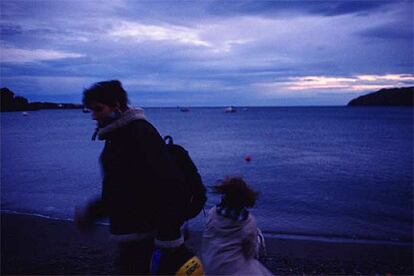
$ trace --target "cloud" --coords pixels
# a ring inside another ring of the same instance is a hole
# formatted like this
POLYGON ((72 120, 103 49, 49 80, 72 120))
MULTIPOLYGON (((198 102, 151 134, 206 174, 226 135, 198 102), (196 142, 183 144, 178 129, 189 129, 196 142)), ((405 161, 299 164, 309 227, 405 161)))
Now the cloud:
POLYGON ((6 47, 1 49, 1 61, 7 63, 26 63, 40 61, 46 61, 63 59, 72 58, 78 58, 86 56, 83 54, 60 51, 45 49, 25 49, 6 47))
POLYGON ((326 77, 312 76, 308 76, 306 77, 295 77, 290 79, 291 81, 285 84, 288 90, 314 90, 318 89, 319 90, 328 89, 330 90, 335 89, 339 89, 341 90, 349 88, 356 80, 353 78, 326 77))
POLYGON ((373 27, 357 32, 357 36, 358 35, 365 38, 375 38, 384 40, 397 39, 402 39, 412 41, 414 37, 412 26, 408 25, 401 24, 389 24, 378 26, 373 27))
POLYGON ((330 93, 334 92, 338 93, 371 91, 386 88, 395 87, 414 86, 414 74, 388 74, 384 75, 358 75, 347 77, 314 76, 295 77, 291 77, 284 81, 257 83, 253 85, 259 90, 268 95, 274 95, 289 94, 293 92, 307 92, 330 93))
POLYGON ((22 34, 22 30, 21 26, 14 24, 7 24, 2 23, 4 24, 0 24, 0 35, 1 37, 6 36, 10 36, 22 34))
POLYGON ((197 30, 184 27, 170 25, 168 26, 147 25, 134 22, 123 21, 108 33, 110 36, 121 39, 124 38, 128 39, 132 39, 139 42, 147 40, 160 41, 172 41, 180 43, 187 44, 195 46, 199 46, 210 47, 211 45, 206 41, 200 40, 199 34, 197 30))
POLYGON ((274 97, 277 91, 283 91, 280 97, 295 97, 303 94, 316 100, 321 90, 326 100, 329 92, 346 95, 378 87, 412 83, 411 79, 389 80, 378 76, 411 74, 413 66, 412 38, 412 3, 397 1, 205 1, 195 4, 190 1, 39 1, 12 1, 4 0, 0 2, 2 12, 0 26, 3 33, 1 40, 3 47, 1 55, 2 84, 18 91, 22 83, 12 77, 19 76, 29 76, 23 88, 44 95, 55 90, 47 88, 46 82, 53 79, 62 83, 59 95, 72 94, 77 101, 78 97, 75 81, 69 87, 64 79, 81 77, 90 82, 116 78, 124 82, 130 92, 146 91, 144 98, 154 93, 161 103, 163 97, 181 100, 183 93, 195 102, 230 102, 230 98, 244 99, 253 105, 267 103, 268 98, 263 96, 264 90, 274 97), (29 89, 29 82, 37 79, 41 89, 29 89), (214 95, 215 99, 204 95, 214 95))
POLYGON ((382 8, 385 6, 390 5, 390 1, 365 1, 367 0, 357 1, 354 0, 350 1, 260 1, 249 0, 245 1, 214 1, 208 6, 208 10, 211 14, 224 16, 225 15, 230 15, 234 16, 243 14, 252 15, 273 16, 277 15, 288 16, 299 16, 305 14, 311 15, 334 16, 350 14, 355 14, 357 15, 370 13, 382 8))
POLYGON ((313 2, 314 6, 310 6, 309 12, 315 14, 319 14, 327 16, 335 16, 349 14, 355 14, 359 15, 368 13, 379 9, 390 4, 390 1, 368 1, 364 0, 362 1, 331 1, 317 2, 313 2))
POLYGON ((251 42, 247 37, 237 33, 235 34, 227 31, 228 37, 223 38, 222 34, 227 32, 218 24, 202 24, 191 27, 186 27, 178 25, 164 23, 160 24, 149 24, 133 21, 122 21, 116 24, 108 33, 109 39, 115 39, 116 43, 123 44, 133 43, 137 44, 152 43, 151 48, 171 48, 179 46, 193 48, 198 51, 211 54, 226 53, 241 45, 251 42))

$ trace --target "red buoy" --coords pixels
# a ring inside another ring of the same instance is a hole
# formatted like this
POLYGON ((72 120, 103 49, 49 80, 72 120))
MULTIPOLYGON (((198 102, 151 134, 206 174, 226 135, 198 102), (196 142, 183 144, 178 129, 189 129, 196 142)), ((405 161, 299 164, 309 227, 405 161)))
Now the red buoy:
POLYGON ((252 159, 250 155, 247 155, 244 157, 245 161, 250 162, 252 159))

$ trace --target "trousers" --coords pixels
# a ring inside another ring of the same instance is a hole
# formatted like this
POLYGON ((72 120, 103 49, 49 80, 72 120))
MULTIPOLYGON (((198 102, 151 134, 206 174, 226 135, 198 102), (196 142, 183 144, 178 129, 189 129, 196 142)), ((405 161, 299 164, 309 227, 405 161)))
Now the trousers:
POLYGON ((119 271, 121 275, 150 275, 150 266, 152 254, 154 248, 154 244, 153 239, 142 239, 144 240, 132 241, 124 241, 119 243, 119 258, 118 263, 119 271))

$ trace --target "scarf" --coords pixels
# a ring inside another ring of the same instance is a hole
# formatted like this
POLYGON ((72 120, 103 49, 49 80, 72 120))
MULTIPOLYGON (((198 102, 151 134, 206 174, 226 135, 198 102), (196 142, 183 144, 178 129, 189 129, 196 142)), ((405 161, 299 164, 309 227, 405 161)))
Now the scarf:
POLYGON ((92 137, 92 140, 96 140, 97 135, 99 139, 100 140, 105 140, 108 134, 120 128, 125 126, 131 122, 137 120, 146 120, 146 119, 144 115, 144 110, 140 108, 135 108, 137 109, 129 109, 122 113, 120 118, 107 125, 103 127, 97 127, 92 137))
POLYGON ((249 212, 248 210, 244 208, 240 209, 236 209, 223 206, 224 205, 217 205, 216 208, 216 213, 220 215, 231 219, 235 221, 242 221, 246 220, 249 214, 249 212))

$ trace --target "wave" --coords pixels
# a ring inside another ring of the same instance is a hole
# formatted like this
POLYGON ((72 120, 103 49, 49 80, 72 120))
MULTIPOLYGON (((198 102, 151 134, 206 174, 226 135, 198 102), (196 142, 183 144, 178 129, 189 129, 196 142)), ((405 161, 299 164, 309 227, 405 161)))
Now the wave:
MULTIPOLYGON (((38 217, 50 220, 59 221, 68 221, 72 222, 75 220, 72 218, 62 218, 49 216, 37 213, 23 212, 16 211, 4 209, 0 210, 1 213, 10 214, 21 215, 38 217)), ((107 222, 99 222, 96 224, 103 225, 109 225, 109 223, 107 222)))
POLYGON ((360 237, 356 238, 352 237, 336 235, 319 235, 303 233, 284 233, 268 231, 263 231, 263 233, 266 237, 271 238, 282 239, 297 240, 320 241, 324 242, 339 243, 366 244, 377 244, 407 246, 412 246, 413 242, 412 240, 393 240, 377 239, 366 237, 360 237))

